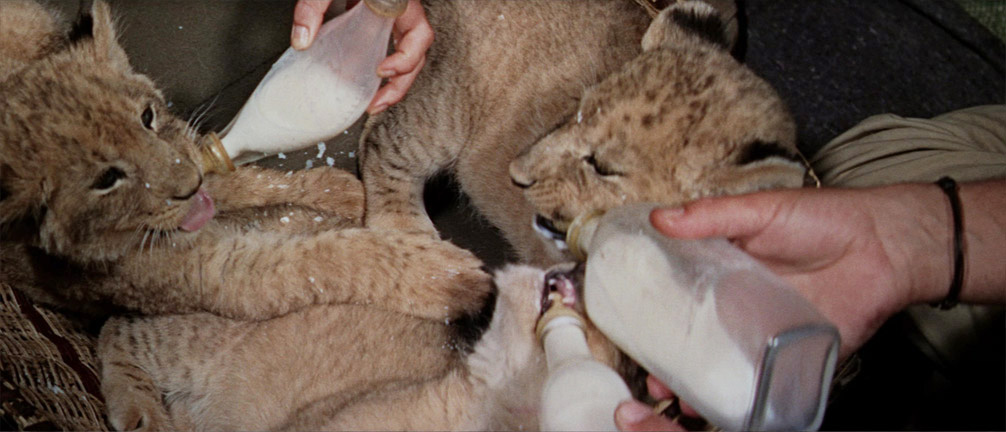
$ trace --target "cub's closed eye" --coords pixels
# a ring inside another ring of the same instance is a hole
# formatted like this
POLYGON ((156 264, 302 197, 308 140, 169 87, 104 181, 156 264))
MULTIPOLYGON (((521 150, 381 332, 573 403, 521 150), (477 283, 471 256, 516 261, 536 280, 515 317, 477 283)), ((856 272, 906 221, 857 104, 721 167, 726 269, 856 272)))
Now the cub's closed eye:
POLYGON ((143 126, 148 129, 153 131, 156 127, 156 115, 154 111, 153 107, 148 105, 144 110, 141 115, 141 121, 143 126))
POLYGON ((584 157, 584 161, 591 166, 598 175, 605 176, 619 176, 623 174, 612 169, 604 164, 597 160, 596 156, 593 153, 584 157))
POLYGON ((117 184, 119 180, 127 177, 124 171, 116 167, 110 167, 103 172, 95 181, 90 188, 101 191, 108 190, 117 184))

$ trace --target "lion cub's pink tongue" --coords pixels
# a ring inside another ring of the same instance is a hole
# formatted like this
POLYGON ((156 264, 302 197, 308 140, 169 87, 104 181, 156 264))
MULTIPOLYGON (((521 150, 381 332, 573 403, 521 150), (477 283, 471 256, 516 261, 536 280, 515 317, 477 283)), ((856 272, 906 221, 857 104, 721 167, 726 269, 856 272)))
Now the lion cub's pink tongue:
POLYGON ((191 207, 179 226, 180 229, 191 232, 199 229, 207 223, 214 215, 214 207, 213 200, 203 189, 199 189, 197 193, 193 196, 191 203, 191 207))

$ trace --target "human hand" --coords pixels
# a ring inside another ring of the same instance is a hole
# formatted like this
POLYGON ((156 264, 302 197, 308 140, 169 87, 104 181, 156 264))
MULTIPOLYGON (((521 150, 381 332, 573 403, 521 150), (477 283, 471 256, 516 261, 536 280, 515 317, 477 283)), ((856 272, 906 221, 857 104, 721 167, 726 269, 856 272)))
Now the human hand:
MULTIPOLYGON (((426 62, 426 52, 434 40, 433 30, 426 18, 424 10, 418 0, 409 0, 405 12, 394 21, 393 36, 396 52, 384 59, 378 66, 377 75, 389 80, 378 90, 367 109, 368 113, 372 115, 380 112, 403 98, 426 62)), ((294 10, 294 24, 291 36, 291 46, 300 51, 309 47, 321 25, 324 13, 328 8, 332 0, 298 0, 294 10)))
MULTIPOLYGON (((653 408, 636 400, 624 401, 615 410, 615 423, 620 431, 686 431, 684 427, 674 419, 654 412, 653 408)), ((666 386, 652 375, 646 378, 647 388, 650 396, 657 400, 669 400, 677 398, 666 386)), ((685 404, 679 402, 680 414, 689 417, 698 417, 698 413, 685 404)))
POLYGON ((948 286, 950 277, 946 264, 950 259, 950 223, 943 211, 947 204, 938 189, 930 185, 906 185, 865 190, 807 189, 763 192, 747 195, 699 200, 676 209, 659 209, 651 213, 651 222, 658 231, 675 238, 726 237, 786 280, 817 307, 820 312, 837 326, 841 335, 840 357, 845 357, 863 344, 889 316, 911 303, 930 300, 933 294, 922 292, 923 288, 948 286))

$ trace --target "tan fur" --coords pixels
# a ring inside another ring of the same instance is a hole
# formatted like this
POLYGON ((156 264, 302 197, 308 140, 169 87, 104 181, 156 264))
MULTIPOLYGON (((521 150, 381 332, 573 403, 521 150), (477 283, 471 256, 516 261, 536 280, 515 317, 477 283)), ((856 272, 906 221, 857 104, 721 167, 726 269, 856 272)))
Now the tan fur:
MULTIPOLYGON (((108 5, 96 1, 93 10, 93 35, 64 43, 0 81, 0 188, 0 228, 3 232, 2 273, 7 281, 37 298, 64 307, 86 310, 101 302, 145 313, 205 311, 228 317, 251 319, 268 318, 311 305, 330 302, 370 304, 430 319, 459 316, 481 305, 489 280, 476 257, 445 242, 395 232, 381 233, 360 228, 363 195, 361 185, 353 175, 326 167, 290 174, 256 168, 243 168, 228 176, 202 176, 193 128, 170 114, 162 96, 149 79, 132 71, 122 48, 117 44, 108 5), (218 216, 195 233, 177 229, 201 187, 215 199, 218 216), (94 187, 109 169, 119 169, 124 175, 110 187, 94 187)), ((4 1, 4 11, 47 13, 42 8, 4 1)), ((3 39, 33 34, 5 24, 3 39)), ((4 22, 31 24, 42 20, 4 18, 4 22)), ((49 41, 55 36, 35 35, 49 41)), ((5 50, 0 58, 12 58, 5 50)))
MULTIPOLYGON (((64 281, 56 297, 74 301, 103 299, 148 313, 202 311, 196 314, 111 320, 101 333, 99 352, 110 423, 117 429, 357 430, 362 429, 534 429, 543 369, 541 348, 533 336, 546 272, 528 267, 509 267, 497 273, 498 297, 486 332, 468 353, 450 319, 473 312, 487 289, 474 257, 431 238, 432 228, 415 199, 416 183, 388 181, 404 174, 420 179, 452 165, 472 199, 529 259, 558 259, 529 228, 531 216, 538 213, 508 176, 506 163, 540 139, 546 144, 581 129, 572 125, 578 107, 603 107, 581 123, 593 135, 636 134, 634 123, 611 115, 624 95, 631 112, 639 116, 660 106, 642 107, 633 92, 673 86, 688 79, 620 81, 619 65, 637 56, 646 18, 631 2, 491 2, 475 1, 431 2, 428 11, 438 35, 428 66, 408 100, 370 123, 363 169, 367 177, 367 224, 376 228, 405 228, 418 234, 357 229, 316 230, 310 225, 315 215, 342 216, 350 228, 358 219, 362 192, 352 179, 330 170, 312 170, 293 180, 264 170, 206 179, 222 215, 194 235, 174 231, 182 212, 158 203, 198 186, 193 141, 181 124, 171 140, 163 137, 173 118, 158 110, 162 126, 155 139, 146 137, 136 118, 146 105, 161 103, 151 84, 129 72, 123 55, 106 52, 115 40, 70 48, 108 57, 77 68, 83 76, 108 69, 119 78, 92 89, 95 80, 59 75, 64 68, 31 65, 0 85, 4 100, 3 147, 3 226, 27 240, 3 251, 4 268, 48 261, 74 265, 99 277, 64 281), (110 148, 130 164, 129 179, 168 169, 148 190, 129 183, 98 199, 87 188, 110 158, 100 156, 110 148), (47 94, 48 88, 34 83, 45 80, 74 104, 61 111, 31 104, 29 95, 47 94), (144 245, 136 226, 172 232, 168 239, 144 245), (350 197, 335 205, 317 191, 328 182, 350 197), (281 181, 300 183, 272 192, 267 186, 281 181), (275 221, 289 207, 293 213, 289 225, 275 221), (72 119, 72 130, 58 129, 62 115, 72 119), (149 212, 151 220, 130 226, 127 222, 149 212), (35 138, 45 132, 56 144, 35 138), (267 318, 258 322, 232 318, 267 318)), ((694 183, 706 178, 704 164, 734 157, 743 143, 702 144, 712 156, 695 155, 694 183)), ((700 40, 677 56, 637 60, 624 70, 652 74, 651 62, 669 70, 693 55, 702 59, 700 40)), ((785 117, 770 100, 765 110, 745 114, 771 123, 738 139, 775 139, 772 113, 785 117)), ((596 356, 618 366, 617 352, 591 327, 589 337, 596 356)), ((676 29, 657 29, 646 37, 647 54, 675 35, 676 29)), ((5 272, 22 286, 45 285, 36 271, 5 272)), ((748 187, 729 175, 702 188, 748 187)), ((94 6, 100 27, 111 29, 105 5, 94 6)), ((710 60, 695 64, 718 68, 724 65, 710 60)), ((710 111, 724 109, 718 102, 708 102, 710 111)), ((708 88, 745 89, 717 84, 708 88)), ((569 155, 549 161, 566 163, 569 155)))
MULTIPOLYGON (((133 319, 114 318, 103 328, 99 353, 102 360, 102 378, 112 426, 121 431, 138 427, 142 430, 467 430, 536 429, 538 399, 544 368, 541 349, 533 333, 539 313, 546 272, 528 267, 508 267, 497 274, 499 294, 490 326, 469 355, 459 351, 455 341, 446 335, 448 326, 354 305, 322 305, 263 322, 234 321, 207 314, 133 319)), ((590 340, 598 340, 598 333, 591 328, 590 340)))
MULTIPOLYGON (((471 356, 452 319, 468 315, 483 304, 490 282, 473 255, 428 236, 359 228, 363 195, 359 182, 346 172, 323 168, 288 175, 259 168, 243 168, 229 176, 202 176, 196 161, 196 134, 164 109, 163 99, 147 78, 133 73, 114 37, 108 6, 99 0, 94 7, 94 37, 72 42, 36 59, 0 82, 3 208, 2 278, 37 298, 71 310, 99 311, 103 303, 148 314, 196 312, 188 315, 110 319, 99 339, 103 389, 111 425, 118 429, 210 429, 341 428, 410 426, 425 429, 485 427, 511 414, 492 394, 541 358, 532 333, 544 282, 541 270, 519 269, 520 281, 506 281, 491 328, 471 356), (202 186, 216 199, 218 215, 198 232, 187 233, 176 229, 191 203, 189 196, 202 186), (95 182, 112 165, 126 173, 111 186, 94 189, 95 182), (149 106, 156 109, 156 127, 149 130, 142 119, 149 106), (396 404, 405 409, 387 416, 396 404)), ((532 398, 516 407, 534 406, 535 393, 512 389, 502 394, 532 398)), ((534 424, 534 419, 517 415, 516 420, 534 424)))
POLYGON ((651 201, 673 204, 708 195, 740 193, 770 187, 794 187, 802 184, 803 166, 788 157, 796 157, 795 128, 783 103, 767 84, 728 55, 729 29, 723 24, 718 45, 676 24, 671 17, 674 12, 696 15, 701 23, 717 18, 716 11, 703 2, 683 1, 667 9, 647 31, 640 50, 642 11, 630 2, 597 2, 489 3, 476 0, 430 5, 430 17, 437 29, 437 41, 431 49, 430 62, 404 101, 371 121, 362 143, 362 172, 367 194, 366 225, 374 227, 404 227, 417 232, 435 232, 422 207, 420 188, 429 175, 450 168, 479 211, 502 232, 524 261, 550 264, 570 257, 536 235, 531 223, 538 214, 562 226, 583 211, 609 208, 624 202, 651 201), (788 154, 742 164, 737 160, 759 140, 788 154), (590 163, 600 164, 618 175, 600 175, 590 163))

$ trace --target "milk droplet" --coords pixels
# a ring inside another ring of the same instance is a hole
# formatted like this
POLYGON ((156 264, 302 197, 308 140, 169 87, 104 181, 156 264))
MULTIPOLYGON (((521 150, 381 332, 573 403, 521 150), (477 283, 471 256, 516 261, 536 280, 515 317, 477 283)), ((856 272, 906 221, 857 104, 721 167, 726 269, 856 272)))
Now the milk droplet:
POLYGON ((326 145, 324 142, 320 142, 317 146, 318 150, 318 154, 317 154, 316 158, 322 158, 326 149, 326 145))
POLYGON ((313 166, 313 160, 309 160, 311 159, 305 161, 305 169, 311 169, 313 166))
POLYGON ((289 223, 290 219, 287 217, 285 216, 281 218, 280 221, 285 224, 288 223, 289 223))
POLYGON ((355 151, 352 151, 348 152, 348 157, 351 158, 355 158, 355 151))
POLYGON ((320 216, 316 216, 313 220, 316 222, 322 222, 324 219, 320 216))
POLYGON ((333 166, 335 162, 335 159, 331 157, 326 157, 326 164, 329 166, 333 166))
POLYGON ((285 153, 281 152, 277 154, 277 157, 280 159, 286 159, 286 157, 285 153))

